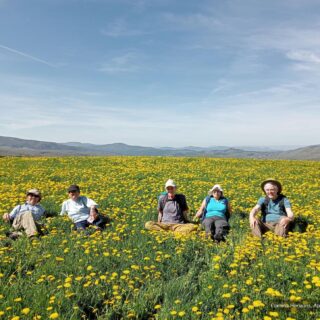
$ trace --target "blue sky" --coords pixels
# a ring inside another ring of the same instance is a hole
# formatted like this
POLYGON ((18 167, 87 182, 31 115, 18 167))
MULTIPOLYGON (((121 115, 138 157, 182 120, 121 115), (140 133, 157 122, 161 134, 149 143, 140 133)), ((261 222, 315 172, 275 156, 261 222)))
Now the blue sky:
POLYGON ((140 0, 0 0, 0 108, 1 114, 0 135, 59 142, 77 141, 103 144, 117 142, 146 146, 273 145, 307 145, 320 144, 320 2, 316 0, 280 0, 262 1, 258 0, 208 1, 140 0))

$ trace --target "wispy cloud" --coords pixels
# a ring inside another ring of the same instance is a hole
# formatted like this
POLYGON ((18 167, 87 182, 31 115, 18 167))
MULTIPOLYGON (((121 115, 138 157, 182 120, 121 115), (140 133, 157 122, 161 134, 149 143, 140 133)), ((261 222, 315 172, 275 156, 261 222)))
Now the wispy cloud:
POLYGON ((111 74, 124 73, 133 73, 139 71, 141 68, 138 61, 138 54, 134 52, 128 52, 124 54, 114 57, 110 59, 110 62, 103 63, 101 67, 100 66, 99 71, 111 74))
POLYGON ((166 22, 171 24, 171 26, 181 30, 191 29, 206 28, 208 32, 211 28, 215 28, 222 25, 222 23, 220 20, 213 16, 201 13, 187 14, 177 14, 170 12, 166 12, 168 13, 163 14, 163 17, 166 22))
POLYGON ((139 36, 148 34, 148 32, 142 30, 136 29, 134 29, 128 26, 126 21, 123 19, 119 19, 109 24, 107 27, 102 29, 101 32, 104 36, 117 38, 120 37, 128 37, 139 36))
POLYGON ((53 64, 49 63, 49 62, 39 58, 23 52, 3 45, 0 45, 1 50, 2 49, 10 52, 24 57, 28 59, 30 59, 37 62, 44 64, 51 67, 57 67, 53 64))
POLYGON ((310 51, 302 50, 293 50, 289 52, 288 51, 287 56, 288 58, 295 61, 310 63, 315 64, 320 64, 320 55, 310 51))

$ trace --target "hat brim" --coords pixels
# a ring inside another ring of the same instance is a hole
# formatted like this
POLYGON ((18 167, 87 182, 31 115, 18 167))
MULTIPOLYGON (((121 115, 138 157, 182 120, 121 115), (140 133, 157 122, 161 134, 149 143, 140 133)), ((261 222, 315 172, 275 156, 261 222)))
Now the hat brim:
POLYGON ((282 191, 282 186, 280 182, 274 179, 268 179, 264 181, 261 184, 261 189, 265 192, 264 188, 267 183, 271 183, 277 186, 278 188, 278 193, 281 193, 282 191))

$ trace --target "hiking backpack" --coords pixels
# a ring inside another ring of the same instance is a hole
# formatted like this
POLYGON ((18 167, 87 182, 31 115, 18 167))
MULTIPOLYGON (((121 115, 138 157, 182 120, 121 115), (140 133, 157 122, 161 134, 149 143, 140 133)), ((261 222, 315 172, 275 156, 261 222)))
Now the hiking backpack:
MULTIPOLYGON (((264 219, 261 221, 265 222, 266 218, 266 216, 268 213, 268 205, 270 201, 270 198, 266 196, 264 200, 264 202, 261 206, 262 218, 264 219)), ((287 216, 284 203, 286 196, 282 194, 279 194, 280 199, 279 204, 279 208, 281 212, 282 212, 284 216, 287 216)))
MULTIPOLYGON (((224 200, 224 202, 226 206, 226 210, 225 214, 227 222, 229 221, 230 217, 229 206, 229 202, 227 198, 223 197, 222 197, 218 200, 224 200)), ((201 220, 202 222, 205 218, 207 211, 207 207, 210 201, 213 196, 207 196, 205 199, 205 206, 203 214, 201 218, 201 220)))
MULTIPOLYGON (((164 207, 168 200, 168 193, 166 192, 162 192, 158 197, 160 210, 163 211, 164 207)), ((179 205, 179 206, 183 212, 184 210, 183 211, 184 200, 183 202, 184 195, 180 194, 175 194, 175 198, 174 199, 179 205)), ((184 221, 184 222, 188 222, 187 221, 182 213, 182 217, 184 221)))

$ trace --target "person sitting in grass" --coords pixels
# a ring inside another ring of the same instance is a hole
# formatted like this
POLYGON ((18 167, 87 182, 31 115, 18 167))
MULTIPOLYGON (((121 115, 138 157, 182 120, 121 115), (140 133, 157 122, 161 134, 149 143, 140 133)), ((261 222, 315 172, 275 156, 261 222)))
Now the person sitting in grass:
POLYGON ((280 182, 276 180, 272 179, 268 179, 262 182, 261 187, 264 193, 265 193, 265 197, 261 197, 258 201, 257 205, 251 210, 249 219, 250 225, 252 232, 255 236, 260 237, 266 232, 270 230, 279 236, 286 237, 288 233, 290 227, 294 220, 294 215, 291 208, 291 205, 287 197, 282 194, 282 186, 280 182), (256 218, 257 213, 261 210, 262 214, 262 220, 256 218))
POLYGON ((182 194, 176 194, 177 186, 173 180, 169 179, 165 185, 166 193, 162 194, 159 198, 158 205, 158 222, 150 221, 146 222, 145 227, 147 230, 164 231, 169 231, 186 234, 190 233, 197 230, 197 225, 190 223, 188 223, 188 219, 187 215, 188 211, 188 206, 186 201, 186 197, 182 194))
POLYGON ((91 199, 80 195, 80 189, 78 185, 71 185, 68 190, 69 199, 63 202, 61 211, 60 215, 68 214, 68 216, 74 224, 76 230, 84 230, 88 227, 92 225, 101 230, 104 229, 107 221, 103 217, 98 214, 97 203, 91 199))
POLYGON ((203 201, 198 211, 195 216, 195 218, 201 218, 202 224, 205 230, 207 237, 210 237, 216 241, 216 242, 225 241, 225 237, 227 234, 230 228, 228 221, 231 213, 231 207, 228 199, 223 196, 223 190, 220 185, 216 184, 210 189, 207 197, 203 201))
POLYGON ((43 216, 46 210, 40 205, 41 197, 41 192, 37 189, 31 189, 26 192, 26 203, 15 206, 11 212, 12 213, 5 213, 3 216, 3 220, 7 222, 11 222, 12 226, 15 231, 7 233, 7 236, 14 240, 23 234, 21 231, 24 231, 29 238, 36 236, 42 233, 41 228, 39 221, 43 216))

